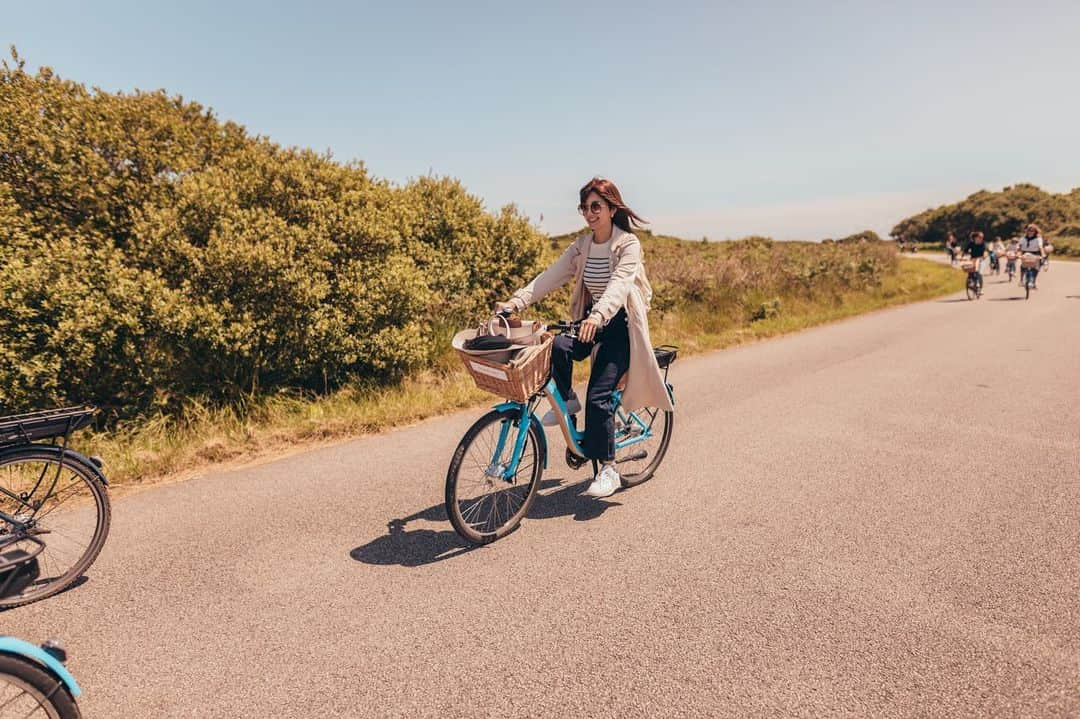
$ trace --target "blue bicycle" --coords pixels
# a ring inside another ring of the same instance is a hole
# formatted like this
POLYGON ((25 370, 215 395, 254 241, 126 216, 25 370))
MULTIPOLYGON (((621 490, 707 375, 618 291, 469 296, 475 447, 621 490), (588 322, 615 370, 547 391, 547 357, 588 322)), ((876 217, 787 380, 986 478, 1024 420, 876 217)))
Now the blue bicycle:
POLYGON ((58 642, 51 641, 39 646, 8 636, 0 636, 0 719, 28 719, 37 717, 52 719, 79 719, 81 714, 75 702, 82 692, 74 678, 64 665, 66 653, 58 642))
MULTIPOLYGON (((536 496, 543 470, 548 465, 548 448, 545 431, 535 411, 545 397, 558 418, 567 447, 565 460, 573 470, 589 462, 580 446, 585 433, 577 428, 576 416, 569 414, 566 404, 549 372, 546 382, 524 402, 508 401, 498 404, 469 428, 456 448, 446 476, 445 503, 448 516, 456 532, 472 544, 488 544, 514 531, 528 512, 536 496)), ((621 406, 622 383, 613 395, 616 458, 624 487, 636 486, 651 478, 664 458, 672 436, 673 412, 653 407, 629 411, 621 406)), ((677 357, 678 347, 664 345, 653 349, 669 394, 674 405, 674 388, 667 381, 669 367, 677 357)), ((549 332, 562 332, 575 339, 580 322, 563 321, 546 326, 549 332)), ((595 475, 597 463, 591 459, 595 475)))

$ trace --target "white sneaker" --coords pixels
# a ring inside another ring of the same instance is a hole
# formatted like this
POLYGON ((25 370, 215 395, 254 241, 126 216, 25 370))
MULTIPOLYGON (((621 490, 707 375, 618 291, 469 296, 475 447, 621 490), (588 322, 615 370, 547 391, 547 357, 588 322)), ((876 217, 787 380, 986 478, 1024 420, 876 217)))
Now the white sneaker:
POLYGON ((591 497, 602 498, 610 496, 616 492, 621 486, 621 478, 613 465, 604 465, 584 494, 591 497))
MULTIPOLYGON (((542 424, 545 426, 556 426, 560 423, 558 416, 554 410, 550 410, 542 417, 542 424)), ((568 414, 578 414, 581 410, 581 402, 575 397, 569 400, 566 404, 568 414)))

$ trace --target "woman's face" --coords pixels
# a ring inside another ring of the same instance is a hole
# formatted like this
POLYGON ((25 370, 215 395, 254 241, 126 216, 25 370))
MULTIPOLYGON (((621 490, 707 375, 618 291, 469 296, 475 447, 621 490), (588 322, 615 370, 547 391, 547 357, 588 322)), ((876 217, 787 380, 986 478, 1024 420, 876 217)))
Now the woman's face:
POLYGON ((615 210, 596 192, 592 190, 581 207, 581 211, 589 227, 594 233, 599 232, 604 235, 610 230, 615 210))

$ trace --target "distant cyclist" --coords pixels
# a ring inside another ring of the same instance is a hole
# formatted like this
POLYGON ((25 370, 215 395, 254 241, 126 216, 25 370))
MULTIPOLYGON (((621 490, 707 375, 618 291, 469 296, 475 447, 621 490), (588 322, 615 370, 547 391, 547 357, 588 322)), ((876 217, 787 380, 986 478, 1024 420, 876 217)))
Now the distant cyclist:
POLYGON ((955 237, 952 233, 949 233, 946 243, 946 251, 950 259, 950 264, 955 265, 957 261, 957 257, 959 249, 957 241, 955 237))
POLYGON ((1016 265, 1016 259, 1020 253, 1020 238, 1014 237, 1010 239, 1005 247, 1005 251, 1007 259, 1006 264, 1006 271, 1011 275, 1015 273, 1016 265), (1009 255, 1012 255, 1012 259, 1008 259, 1009 255))
MULTIPOLYGON (((1036 255, 1041 259, 1045 257, 1045 243, 1041 234, 1040 228, 1034 224, 1029 224, 1026 229, 1024 238, 1019 242, 1019 251, 1025 255, 1036 255)), ((1026 282, 1029 274, 1032 288, 1037 289, 1036 283, 1039 270, 1038 264, 1033 268, 1027 269, 1023 269, 1021 275, 1022 276, 1021 283, 1026 282)))
POLYGON ((1000 265, 1000 260, 1005 251, 1005 246, 999 235, 990 246, 989 251, 991 271, 995 274, 999 274, 1001 270, 1000 265))
POLYGON ((981 271, 983 259, 986 257, 987 251, 984 235, 981 231, 972 231, 969 237, 969 243, 967 248, 967 252, 974 264, 973 274, 975 275, 976 282, 981 288, 982 284, 982 276, 981 271))

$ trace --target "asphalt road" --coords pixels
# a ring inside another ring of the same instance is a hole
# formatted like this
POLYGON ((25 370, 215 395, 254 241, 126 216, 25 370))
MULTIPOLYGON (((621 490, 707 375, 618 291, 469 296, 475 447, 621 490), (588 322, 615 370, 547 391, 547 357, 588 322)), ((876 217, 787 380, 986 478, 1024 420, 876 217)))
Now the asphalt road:
POLYGON ((116 500, 112 536, 84 584, 53 599, 0 614, 1 631, 37 641, 56 634, 66 639, 87 717, 465 717, 576 716, 659 717, 990 717, 1080 716, 1080 264, 1057 261, 1031 300, 991 276, 985 298, 973 303, 956 297, 885 311, 740 349, 679 360, 671 371, 679 399, 672 449, 655 480, 602 501, 581 496, 587 475, 566 469, 556 431, 544 492, 519 532, 487 548, 468 552, 453 534, 441 507, 445 470, 458 439, 481 412, 471 411, 248 468, 154 489, 116 500))

